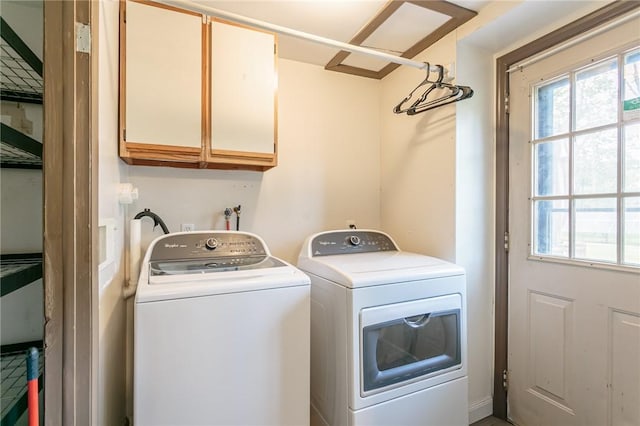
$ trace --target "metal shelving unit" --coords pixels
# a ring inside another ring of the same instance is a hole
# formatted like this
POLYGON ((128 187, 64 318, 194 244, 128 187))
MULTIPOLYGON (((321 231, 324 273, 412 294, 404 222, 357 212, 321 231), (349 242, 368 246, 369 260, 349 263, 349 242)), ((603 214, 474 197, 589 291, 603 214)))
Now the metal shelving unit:
POLYGON ((26 254, 4 254, 0 255, 0 297, 7 295, 41 278, 43 274, 42 265, 42 253, 28 253, 26 254))
MULTIPOLYGON (((2 101, 43 105, 43 63, 1 16, 0 18, 0 97, 2 101)), ((27 409, 27 387, 26 350, 30 347, 36 347, 42 353, 43 341, 36 341, 5 345, 0 348, 1 383, 0 426, 13 425, 22 417, 27 409)), ((0 129, 1 140, 0 151, 0 168, 42 169, 42 143, 2 122, 0 129)), ((29 253, 25 254, 0 254, 0 297, 4 297, 26 286, 31 285, 43 277, 42 253, 29 253)), ((44 356, 39 357, 39 392, 43 384, 42 376, 44 356)))
POLYGON ((0 91, 1 99, 10 101, 42 104, 43 86, 43 63, 37 56, 20 38, 7 23, 4 19, 0 17, 1 46, 1 55, 0 55, 2 86, 0 91))
MULTIPOLYGON (((34 346, 42 351, 42 341, 34 341, 2 346, 0 352, 1 382, 1 400, 0 426, 14 425, 27 409, 27 387, 25 355, 27 348, 34 346)), ((42 253, 28 253, 24 254, 6 254, 0 255, 0 298, 5 296, 28 285, 41 278, 43 274, 42 263, 42 253)), ((40 356, 40 370, 39 387, 41 390, 42 382, 43 356, 40 356)))
MULTIPOLYGON (((1 34, 0 51, 0 99, 4 101, 38 104, 42 104, 43 86, 43 63, 35 54, 20 38, 4 19, 0 17, 0 30, 1 34)), ((2 123, 1 134, 0 166, 5 167, 38 169, 42 168, 42 143, 2 123)))

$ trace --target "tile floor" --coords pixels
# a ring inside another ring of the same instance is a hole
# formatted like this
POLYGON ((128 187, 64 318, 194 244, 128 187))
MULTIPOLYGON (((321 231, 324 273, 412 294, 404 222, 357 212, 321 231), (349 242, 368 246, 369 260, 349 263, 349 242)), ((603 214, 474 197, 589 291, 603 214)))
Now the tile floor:
POLYGON ((470 426, 512 426, 512 424, 510 423, 495 417, 491 416, 487 417, 474 423, 470 426))

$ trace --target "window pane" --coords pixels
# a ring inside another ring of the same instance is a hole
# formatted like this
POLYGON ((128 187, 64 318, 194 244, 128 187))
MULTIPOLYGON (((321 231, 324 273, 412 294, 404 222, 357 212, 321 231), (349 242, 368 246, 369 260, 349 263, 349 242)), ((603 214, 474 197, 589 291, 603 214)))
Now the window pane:
POLYGON ((627 120, 640 117, 640 50, 637 50, 626 55, 624 62, 624 84, 623 103, 624 119, 627 120))
POLYGON ((624 218, 623 253, 623 263, 632 264, 640 265, 640 197, 624 198, 624 218))
POLYGON ((569 160, 568 147, 568 139, 554 141, 536 144, 534 148, 535 168, 535 192, 537 196, 568 195, 569 160))
POLYGON ((574 145, 574 193, 579 194, 612 193, 617 191, 617 128, 607 130, 576 137, 574 145))
POLYGON ((569 257, 569 205, 567 200, 542 200, 534 202, 534 254, 548 255, 565 257, 569 257))
POLYGON ((618 87, 618 82, 617 61, 615 59, 600 64, 594 67, 587 69, 576 74, 576 105, 575 109, 576 113, 576 130, 580 130, 616 122, 617 121, 618 87))
POLYGON ((635 125, 626 126, 624 130, 625 135, 624 144, 624 192, 640 192, 640 124, 633 124, 635 125))
POLYGON ((617 258, 617 203, 615 198, 606 198, 602 199, 581 199, 575 200, 575 257, 581 259, 611 262, 616 262, 617 258))
POLYGON ((569 77, 536 88, 537 116, 537 124, 535 134, 536 139, 547 137, 569 132, 569 124, 570 92, 569 77))

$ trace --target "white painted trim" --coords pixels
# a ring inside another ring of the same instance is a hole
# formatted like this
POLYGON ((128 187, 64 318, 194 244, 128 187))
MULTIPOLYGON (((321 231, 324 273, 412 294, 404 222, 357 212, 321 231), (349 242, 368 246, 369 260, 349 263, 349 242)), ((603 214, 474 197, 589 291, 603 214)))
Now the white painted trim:
POLYGON ((478 401, 471 402, 469 406, 469 425, 494 414, 493 413, 493 401, 491 396, 490 396, 478 401))

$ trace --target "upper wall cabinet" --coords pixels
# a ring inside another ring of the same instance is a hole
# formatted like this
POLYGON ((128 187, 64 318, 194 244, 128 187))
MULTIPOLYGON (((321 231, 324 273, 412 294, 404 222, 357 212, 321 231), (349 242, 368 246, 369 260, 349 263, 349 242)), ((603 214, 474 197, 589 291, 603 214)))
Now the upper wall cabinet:
POLYGON ((130 164, 151 164, 155 161, 169 161, 197 166, 201 158, 203 138, 202 108, 203 98, 203 64, 202 57, 204 24, 200 15, 180 11, 163 6, 130 1, 121 3, 120 128, 120 156, 130 164))
POLYGON ((121 2, 120 97, 120 157, 129 164, 174 166, 179 167, 266 170, 277 164, 276 41, 272 34, 152 2, 136 0, 121 2))
POLYGON ((276 43, 274 34, 215 19, 210 24, 210 50, 211 112, 210 116, 211 134, 207 160, 211 163, 218 161, 232 163, 276 166, 277 133, 276 120, 277 102, 276 93, 277 81, 276 58, 276 43))

